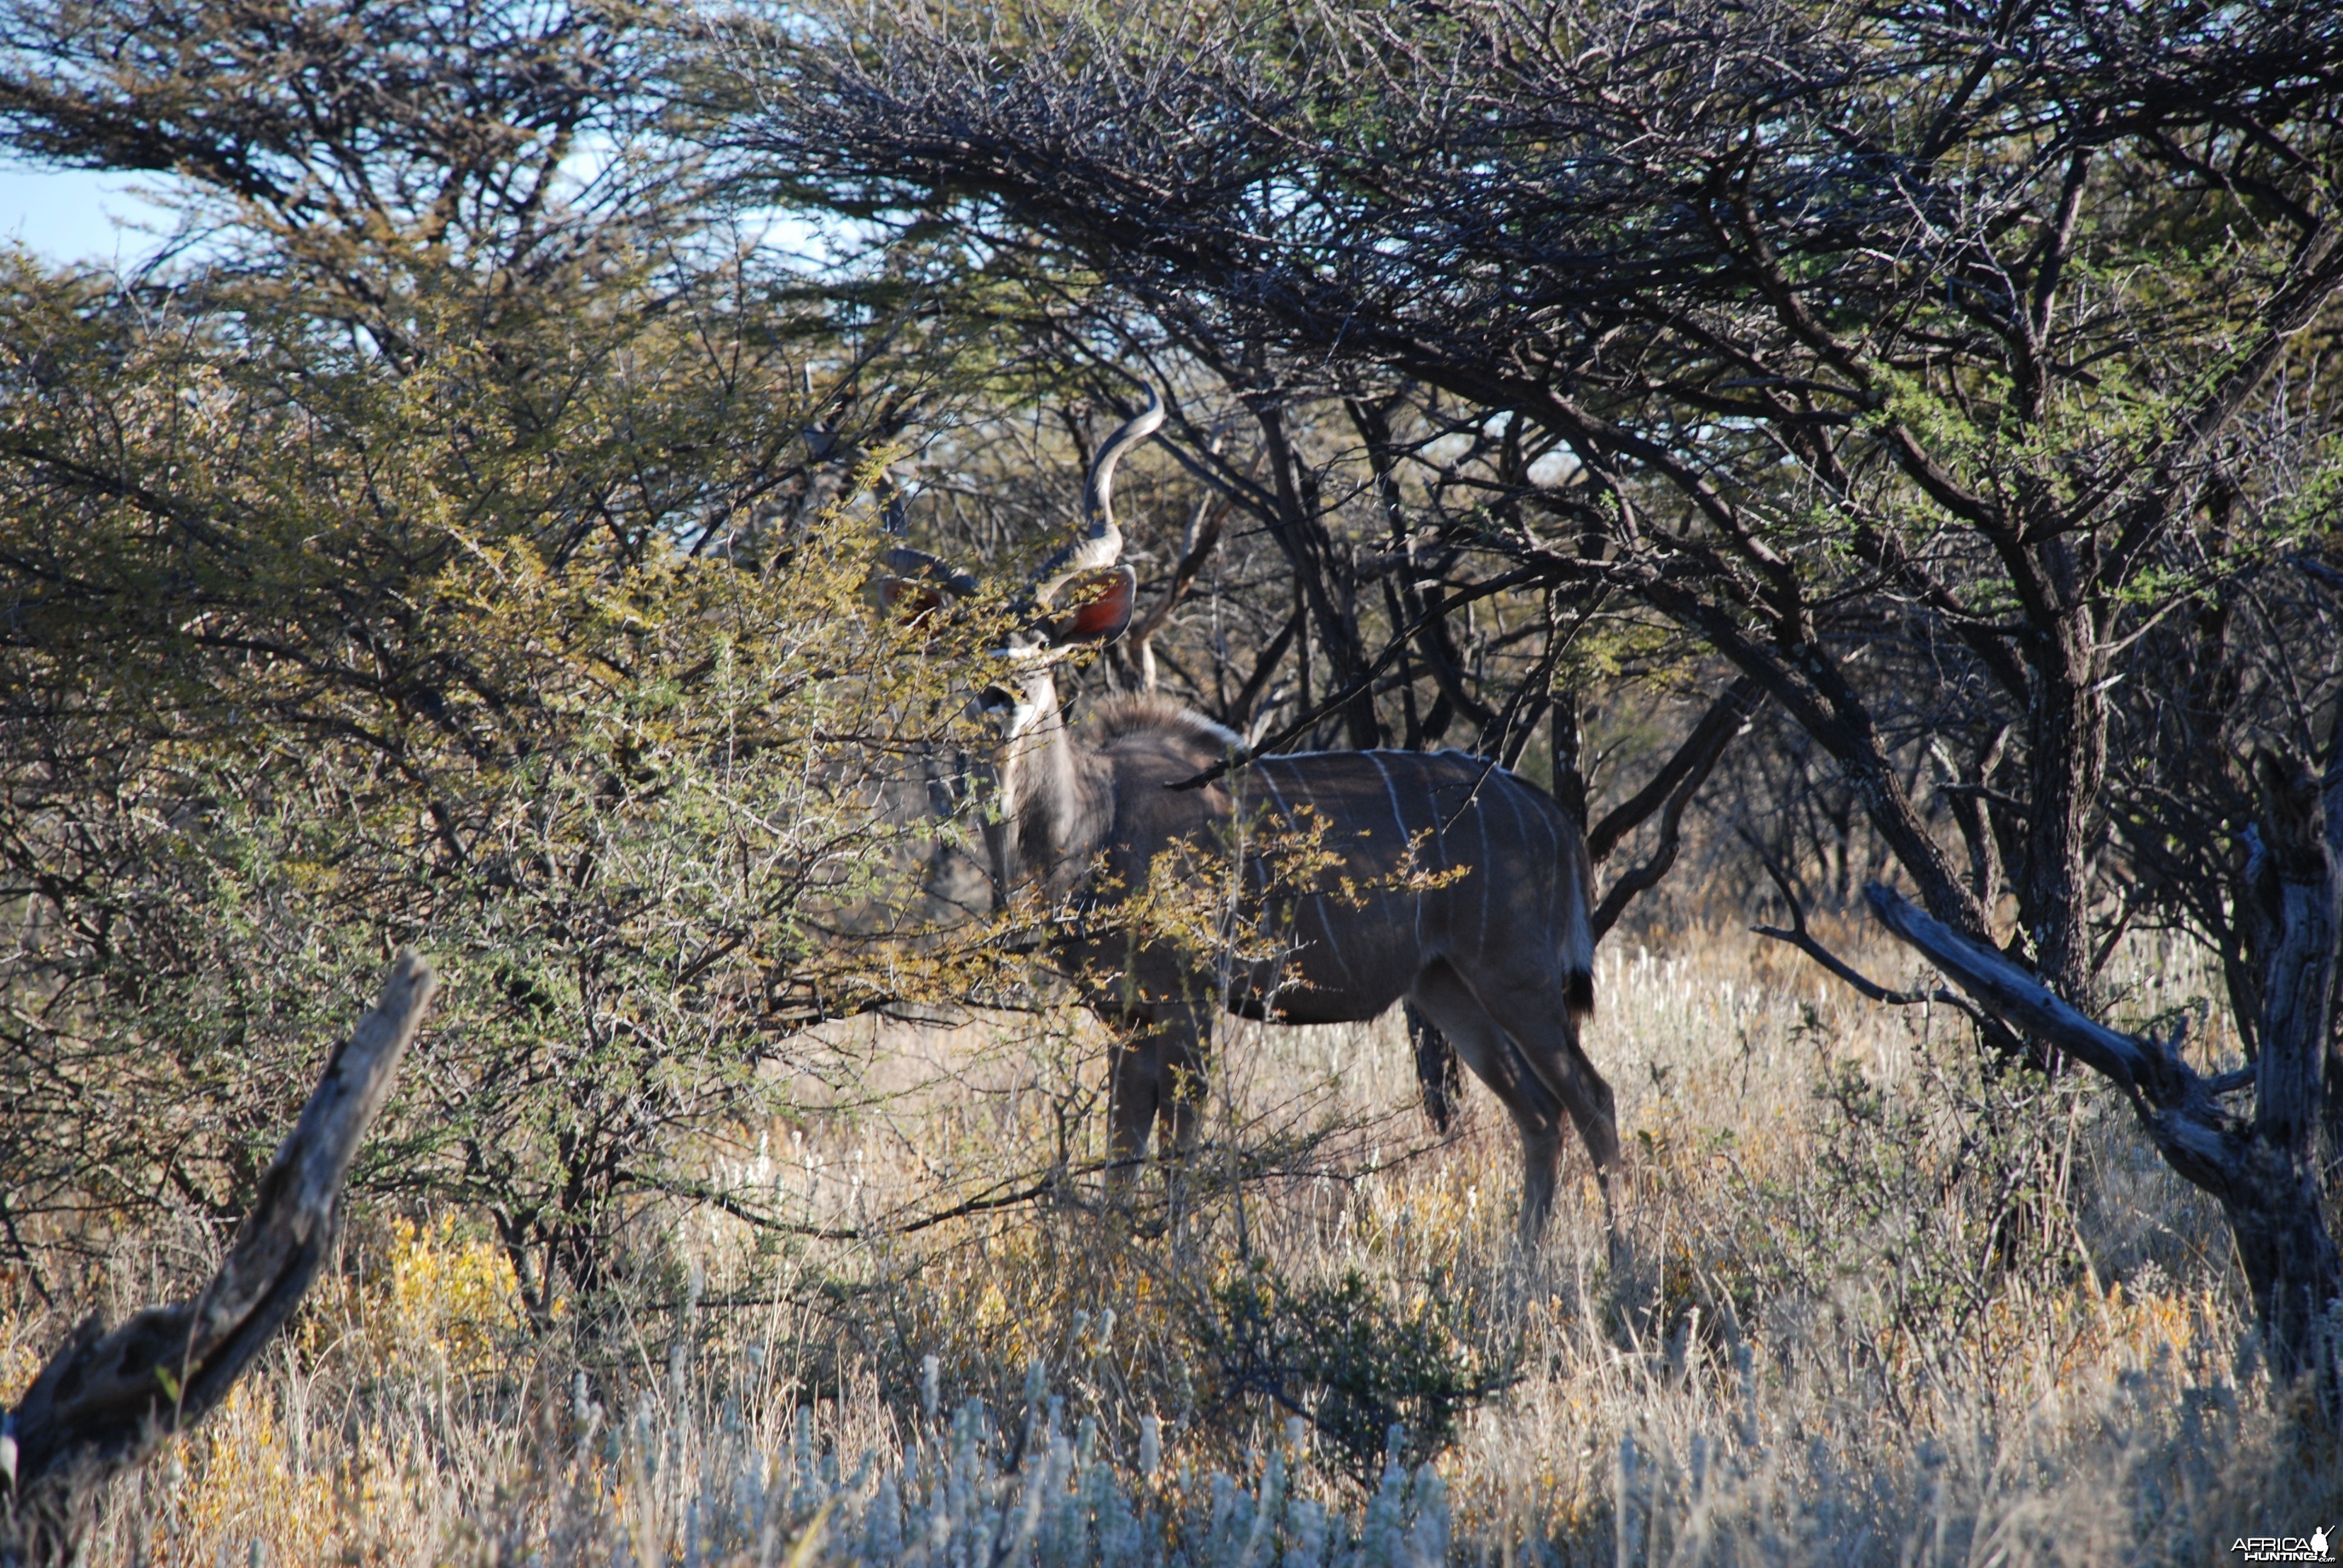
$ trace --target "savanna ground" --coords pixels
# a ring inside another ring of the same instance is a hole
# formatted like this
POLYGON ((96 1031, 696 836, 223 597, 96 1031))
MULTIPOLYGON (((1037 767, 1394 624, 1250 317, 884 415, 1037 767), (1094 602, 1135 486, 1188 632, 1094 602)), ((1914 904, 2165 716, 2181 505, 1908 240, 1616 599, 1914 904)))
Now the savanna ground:
MULTIPOLYGON (((1399 1022, 1296 1031, 1233 1023, 1222 1040, 1208 1147, 1169 1213, 1153 1176, 1129 1213, 1107 1211, 1083 1166, 1101 1140, 1096 1027, 1069 1014, 940 1030, 830 1025, 861 1078, 822 1089, 833 1111, 754 1131, 707 1157, 709 1188, 780 1197, 803 1233, 750 1228, 704 1204, 646 1210, 628 1237, 628 1270, 588 1329, 566 1304, 532 1330, 504 1254, 477 1216, 360 1205, 336 1271, 219 1414, 116 1492, 89 1557, 95 1563, 1041 1562, 2101 1563, 2228 1562, 2237 1535, 2308 1533, 2343 1513, 2343 1463, 2262 1372, 2219 1216, 2156 1160, 2113 1095, 2087 1081, 1980 1074, 1966 1023, 1943 1010, 1875 1008, 1785 949, 1715 926, 1613 940, 1602 957, 1592 1052, 1617 1089, 1632 1175, 1618 1195, 1627 1250, 1614 1271, 1597 1191, 1574 1145, 1547 1248, 1526 1266, 1512 1251, 1514 1144, 1498 1107, 1475 1086, 1453 1138, 1429 1134, 1399 1022), (1042 1196, 892 1235, 870 1222, 926 1192, 1014 1197, 1029 1182, 1042 1196)), ((226 1238, 192 1223, 121 1238, 101 1270, 45 1305, 17 1274, 0 1319, 0 1401, 11 1401, 80 1311, 121 1314, 199 1279, 226 1238)), ((2136 937, 2113 968, 2116 1019, 2136 1025, 2196 1005, 2211 985, 2190 949, 2136 937)), ((2215 1066, 2237 1055, 2214 1012, 2194 1048, 2215 1066)), ((1877 976, 1910 966, 1841 931, 1877 976)))

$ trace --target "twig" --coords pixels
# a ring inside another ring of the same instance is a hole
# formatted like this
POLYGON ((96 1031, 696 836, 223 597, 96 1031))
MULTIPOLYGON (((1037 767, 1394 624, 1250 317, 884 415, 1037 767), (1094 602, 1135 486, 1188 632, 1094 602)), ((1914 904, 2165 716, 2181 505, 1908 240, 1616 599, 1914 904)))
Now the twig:
POLYGON ((1208 508, 1194 533, 1194 541, 1177 564, 1169 583, 1159 602, 1124 634, 1131 646, 1141 645, 1157 631, 1191 588, 1201 569, 1221 538, 1223 523, 1232 502, 1224 496, 1201 503, 1201 508, 1208 508))
POLYGON ((827 1227, 779 1220, 749 1206, 723 1190, 702 1183, 680 1181, 630 1170, 620 1172, 627 1179, 649 1191, 708 1203, 725 1213, 763 1231, 812 1240, 854 1241, 913 1234, 958 1219, 1030 1203, 1062 1189, 1068 1179, 1143 1164, 1142 1157, 1128 1157, 1057 1171, 1026 1188, 1003 1193, 997 1189, 950 1208, 894 1224, 855 1227, 827 1227))
POLYGON ((1982 1026, 1986 1014, 1966 998, 1946 989, 1897 990, 1885 987, 1865 976, 1822 944, 1810 931, 1805 912, 1771 855, 1759 850, 1760 862, 1781 894, 1794 923, 1788 930, 1761 924, 1751 928, 1753 933, 1782 941, 1797 949, 1866 998, 1879 1003, 1900 1006, 1916 1005, 1934 1001, 1951 1006, 1982 1026))
POLYGON ((1225 715, 1235 729, 1250 729, 1253 707, 1267 688, 1280 662, 1302 628, 1307 614, 1306 606, 1297 605, 1286 623, 1257 658, 1253 671, 1247 678, 1235 701, 1225 715))
POLYGON ((1641 791, 1606 814, 1587 836, 1590 861, 1603 864, 1624 837, 1668 801, 1689 776, 1697 773, 1703 781, 1721 757, 1725 745, 1745 727, 1764 697, 1754 678, 1744 676, 1719 696, 1685 741, 1641 791))
MULTIPOLYGON (((1719 697, 1694 732, 1653 782, 1634 799, 1606 816, 1596 833, 1606 839, 1599 853, 1590 844, 1590 864, 1601 864, 1626 829, 1617 826, 1622 819, 1663 785, 1669 786, 1660 824, 1660 839, 1649 859, 1619 878, 1601 900, 1589 922, 1597 941, 1614 925, 1633 900, 1657 884, 1672 867, 1680 849, 1681 820, 1690 803, 1712 774, 1730 743, 1746 728, 1750 714, 1762 696, 1754 680, 1745 676, 1719 697)), ((1645 806, 1634 821, 1640 822, 1649 810, 1645 806)))
MULTIPOLYGON (((819 1241, 856 1241, 911 1235, 956 1220, 1021 1206, 1066 1192, 1071 1180, 1145 1166, 1151 1157, 1138 1155, 1056 1166, 1046 1175, 1023 1187, 1004 1191, 1005 1181, 957 1205, 896 1222, 857 1227, 813 1225, 778 1219, 744 1203, 720 1188, 627 1169, 619 1174, 646 1190, 708 1204, 763 1231, 819 1241)), ((1454 1143, 1452 1136, 1407 1149, 1380 1161, 1377 1170, 1389 1170, 1454 1143)), ((1274 1165, 1238 1170, 1235 1178, 1239 1182, 1273 1180, 1293 1176, 1293 1171, 1274 1165)), ((1242 1157, 1245 1150, 1203 1141, 1180 1157, 1190 1161, 1232 1151, 1242 1157)), ((1347 1185, 1360 1179, 1348 1171, 1302 1168, 1312 1178, 1347 1185)), ((1293 1151, 1306 1153, 1325 1141, 1320 1134, 1298 1139, 1293 1151)))
POLYGON ((2021 821, 2031 821, 2032 811, 2027 803, 2006 792, 1982 785, 1958 782, 1941 782, 1935 786, 1936 792, 1943 795, 1971 797, 1996 806, 2021 821))
MULTIPOLYGON (((1603 584, 1564 637, 1552 641, 1541 660, 1525 679, 1519 683, 1494 720, 1484 728, 1478 747, 1486 759, 1471 789, 1439 830, 1443 835, 1453 829, 1476 801, 1490 775, 1504 763, 1504 756, 1514 721, 1533 691, 1546 685, 1555 666, 1607 598, 1611 585, 1603 584)), ((1524 730, 1533 730, 1540 714, 1534 714, 1524 730)), ((1544 697, 1539 699, 1542 711, 1544 697)))
POLYGON ((1304 716, 1262 745, 1237 749, 1220 762, 1190 778, 1166 783, 1163 788, 1180 792, 1200 789, 1273 752, 1313 727, 1326 716, 1343 708, 1371 688, 1374 680, 1397 659, 1417 632, 1457 607, 1545 577, 1544 568, 1529 568, 1501 575, 1442 600, 1395 636, 1367 670, 1348 687, 1318 705, 1304 716))

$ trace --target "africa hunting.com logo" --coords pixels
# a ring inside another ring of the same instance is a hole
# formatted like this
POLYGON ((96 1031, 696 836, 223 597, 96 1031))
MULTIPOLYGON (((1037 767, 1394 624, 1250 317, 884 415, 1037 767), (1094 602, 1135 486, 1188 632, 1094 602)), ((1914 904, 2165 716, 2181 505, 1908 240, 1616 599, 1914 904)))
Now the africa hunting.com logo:
POLYGON ((2237 1538, 2230 1548, 2231 1553, 2247 1563, 2331 1563, 2335 1561, 2331 1552, 2328 1531, 2323 1524, 2308 1536, 2253 1536, 2237 1538))

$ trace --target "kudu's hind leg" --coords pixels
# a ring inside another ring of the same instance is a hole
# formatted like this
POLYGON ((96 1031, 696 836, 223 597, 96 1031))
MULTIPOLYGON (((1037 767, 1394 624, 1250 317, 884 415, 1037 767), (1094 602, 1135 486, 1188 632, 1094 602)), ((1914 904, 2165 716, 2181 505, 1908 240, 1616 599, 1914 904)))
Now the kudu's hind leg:
POLYGON ((1436 963, 1421 977, 1409 997, 1450 1039, 1467 1065, 1495 1093, 1513 1120, 1522 1146, 1523 1177, 1518 1235, 1523 1250, 1535 1248, 1551 1211, 1564 1133, 1564 1106, 1533 1070, 1463 979, 1444 963, 1436 963))
POLYGON ((1599 1176, 1606 1176, 1620 1161, 1613 1091, 1581 1050, 1562 980, 1550 975, 1543 982, 1517 987, 1492 984, 1483 999, 1491 1015, 1518 1047, 1537 1076, 1559 1097, 1585 1142, 1599 1176))
POLYGON ((1616 1223, 1610 1177, 1620 1162, 1614 1092, 1583 1051, 1563 979, 1550 974, 1523 985, 1492 984, 1488 999, 1489 1011, 1518 1048, 1528 1065, 1565 1106, 1591 1155, 1604 1210, 1606 1248, 1614 1269, 1621 1267, 1623 1241, 1616 1223))

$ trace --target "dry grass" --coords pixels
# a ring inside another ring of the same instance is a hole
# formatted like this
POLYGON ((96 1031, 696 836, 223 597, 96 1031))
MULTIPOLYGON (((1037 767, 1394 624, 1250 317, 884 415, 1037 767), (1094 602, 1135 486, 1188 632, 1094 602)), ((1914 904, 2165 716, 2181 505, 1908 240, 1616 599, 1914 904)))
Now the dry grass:
MULTIPOLYGON (((96 1563, 784 1562, 1087 1563, 2073 1563, 2222 1561, 2237 1534, 2304 1533, 2343 1514, 2343 1465, 2258 1370, 2217 1215, 2159 1166, 2104 1097, 1978 1074, 1956 1018, 1873 1009, 1785 952, 1733 934, 1605 956, 1592 1051, 1618 1090, 1634 1170, 1619 1198, 1627 1251, 1614 1272, 1596 1189, 1574 1153, 1546 1254, 1529 1264, 1512 1254, 1513 1141, 1493 1101, 1474 1092, 1469 1126, 1444 1144, 1426 1135, 1394 1028, 1231 1031, 1222 1043, 1213 1146, 1171 1216, 1152 1183, 1137 1221, 1101 1211, 1080 1178, 1044 1201, 866 1242, 760 1232, 701 1209, 646 1227, 620 1325, 589 1344, 526 1333, 502 1254, 458 1216, 371 1222, 286 1344, 210 1423, 117 1497, 96 1563), (1356 1331, 1346 1440, 1324 1369, 1285 1362, 1356 1331), (1383 1410, 1420 1418, 1386 1463, 1356 1433, 1383 1410), (1265 1362, 1317 1416, 1315 1430, 1262 1394, 1265 1362)), ((940 1204, 1096 1151, 1096 1038, 1077 1020, 1054 1028, 871 1037, 872 1074, 799 1127, 773 1126, 709 1159, 710 1181, 759 1193, 818 1228, 940 1204)), ((197 1233, 129 1247, 90 1294, 117 1312, 188 1276, 214 1240, 197 1233)), ((2141 945, 2124 960, 2119 1017, 2143 1020, 2208 989, 2186 953, 2141 945)), ((25 1305, 0 1323, 0 1399, 15 1394, 63 1320, 25 1305)))

